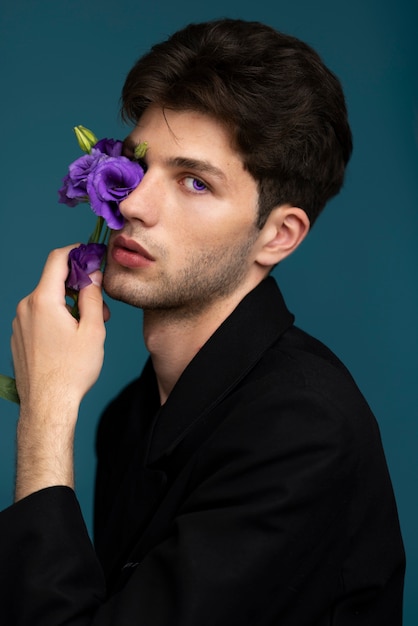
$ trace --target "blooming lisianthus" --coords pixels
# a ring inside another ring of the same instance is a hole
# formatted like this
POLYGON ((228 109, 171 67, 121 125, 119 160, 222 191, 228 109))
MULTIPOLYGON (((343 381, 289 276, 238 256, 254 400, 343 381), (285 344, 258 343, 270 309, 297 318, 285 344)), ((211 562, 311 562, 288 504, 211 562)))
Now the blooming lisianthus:
POLYGON ((144 172, 137 162, 133 162, 123 156, 117 157, 109 157, 99 160, 88 177, 87 182, 87 192, 91 206, 95 214, 104 218, 109 228, 116 230, 122 228, 124 221, 119 209, 119 203, 126 198, 129 193, 137 186, 142 179, 144 172))
MULTIPOLYGON (((72 250, 69 256, 70 269, 66 284, 68 289, 75 292, 90 283, 89 273, 100 268, 104 259, 109 229, 118 230, 122 228, 124 221, 118 206, 142 180, 144 171, 137 161, 133 161, 122 155, 123 142, 106 138, 100 140, 88 129, 79 125, 75 130, 78 142, 83 151, 87 153, 70 164, 67 175, 64 177, 62 187, 58 190, 59 202, 72 207, 87 201, 98 218, 95 230, 82 250, 72 250)), ((135 153, 136 158, 141 158, 145 153, 147 144, 140 144, 135 153)))
MULTIPOLYGON (((122 228, 123 224, 123 218, 119 210, 119 204, 140 182, 144 174, 142 167, 137 162, 133 161, 122 155, 122 141, 110 139, 103 139, 91 145, 89 153, 79 158, 69 166, 69 170, 63 181, 63 185, 59 191, 59 201, 73 207, 82 202, 89 202, 94 213, 105 220, 108 227, 115 230, 122 228)), ((82 145, 88 146, 85 140, 82 145)))
POLYGON ((100 269, 104 260, 106 251, 106 245, 101 243, 91 243, 86 245, 82 244, 78 247, 71 250, 69 254, 69 273, 66 280, 66 287, 77 292, 92 282, 89 275, 95 271, 100 269))
MULTIPOLYGON (((59 190, 59 202, 73 208, 80 203, 89 203, 92 210, 97 216, 96 225, 87 243, 71 250, 68 260, 69 272, 66 281, 67 292, 74 302, 70 312, 78 319, 78 291, 92 282, 88 275, 104 266, 107 240, 111 229, 118 230, 122 228, 124 220, 118 206, 141 181, 145 172, 138 162, 145 154, 147 147, 146 141, 136 147, 134 156, 136 160, 131 160, 122 155, 123 142, 117 140, 105 138, 98 140, 92 131, 82 126, 78 126, 74 129, 80 148, 86 153, 71 164, 59 190)), ((0 374, 0 397, 19 403, 19 400, 14 379, 0 374)))

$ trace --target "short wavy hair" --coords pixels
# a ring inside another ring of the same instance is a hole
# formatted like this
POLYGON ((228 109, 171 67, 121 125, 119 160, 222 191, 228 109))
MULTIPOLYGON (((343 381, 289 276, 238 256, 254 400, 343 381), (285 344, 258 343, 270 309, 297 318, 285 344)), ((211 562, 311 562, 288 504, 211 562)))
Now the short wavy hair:
POLYGON ((121 114, 124 120, 136 122, 151 104, 175 110, 194 110, 211 116, 228 128, 235 149, 240 153, 245 167, 257 182, 259 190, 258 225, 261 229, 273 207, 285 204, 300 207, 306 212, 312 225, 327 202, 340 191, 352 149, 352 138, 343 91, 339 80, 324 64, 318 54, 310 46, 298 39, 258 22, 230 19, 190 24, 155 46, 137 61, 129 73, 123 86, 121 114))

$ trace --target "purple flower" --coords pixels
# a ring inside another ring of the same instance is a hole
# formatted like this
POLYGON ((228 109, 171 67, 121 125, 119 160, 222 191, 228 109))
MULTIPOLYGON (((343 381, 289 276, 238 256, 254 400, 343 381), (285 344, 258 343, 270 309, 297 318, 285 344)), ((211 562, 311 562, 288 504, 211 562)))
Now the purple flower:
POLYGON ((136 162, 130 161, 127 157, 120 156, 118 157, 107 157, 98 161, 88 177, 87 182, 87 192, 92 209, 99 216, 103 217, 110 228, 116 230, 122 228, 124 221, 119 209, 119 203, 125 199, 137 186, 144 176, 144 171, 140 165, 136 162))
MULTIPOLYGON (((71 207, 75 207, 79 202, 83 201, 83 197, 77 195, 74 189, 69 190, 72 185, 72 181, 68 173, 64 178, 62 187, 58 191, 59 197, 58 202, 65 204, 71 207), (71 195, 70 197, 69 192, 71 195)), ((85 199, 87 202, 87 196, 85 193, 85 199)))
POLYGON ((122 155, 123 141, 118 140, 103 138, 97 142, 94 146, 93 150, 98 150, 104 154, 114 157, 118 157, 122 155))
POLYGON ((66 287, 73 291, 78 291, 92 282, 88 275, 100 268, 106 252, 106 244, 90 243, 88 244, 82 244, 78 247, 71 250, 68 257, 69 271, 66 281, 66 287))
POLYGON ((103 138, 96 143, 89 154, 84 155, 70 164, 68 174, 64 177, 62 186, 59 190, 59 202, 74 208, 79 202, 88 202, 87 189, 87 180, 89 175, 100 160, 108 156, 113 157, 118 157, 122 155, 123 142, 118 140, 103 138))
POLYGON ((76 206, 80 202, 84 202, 88 201, 87 186, 88 177, 99 161, 108 158, 103 153, 98 150, 93 149, 92 153, 80 157, 70 164, 68 173, 63 180, 63 185, 59 190, 59 202, 72 207, 76 206))

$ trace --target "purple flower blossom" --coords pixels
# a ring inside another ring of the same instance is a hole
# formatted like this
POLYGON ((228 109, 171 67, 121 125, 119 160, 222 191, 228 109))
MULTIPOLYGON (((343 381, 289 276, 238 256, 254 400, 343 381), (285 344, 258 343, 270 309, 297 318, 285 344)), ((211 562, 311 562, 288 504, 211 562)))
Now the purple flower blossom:
POLYGON ((93 149, 92 153, 80 157, 70 164, 68 173, 63 180, 63 185, 59 191, 59 202, 67 205, 73 207, 80 202, 84 202, 88 201, 87 186, 88 177, 99 161, 102 159, 108 158, 102 152, 93 149))
POLYGON ((64 177, 62 186, 59 190, 59 202, 73 207, 82 202, 90 202, 94 213, 105 220, 109 228, 116 230, 122 228, 124 220, 119 210, 119 205, 139 183, 143 179, 144 171, 138 163, 130 160, 122 155, 123 141, 105 138, 100 140, 91 148, 91 152, 75 160, 69 167, 68 174, 64 177))
POLYGON ((144 171, 140 165, 136 162, 131 161, 125 157, 122 156, 118 157, 107 157, 97 162, 87 180, 87 191, 92 209, 99 216, 103 217, 110 228, 116 230, 122 228, 124 221, 119 209, 119 203, 125 199, 133 189, 135 189, 142 179, 144 175, 144 171))
POLYGON ((83 201, 87 201, 87 194, 84 199, 81 195, 77 196, 77 193, 74 188, 69 189, 72 185, 71 176, 68 174, 64 177, 62 187, 58 191, 59 197, 58 202, 66 205, 70 207, 75 207, 78 203, 83 201))
POLYGON ((96 143, 93 149, 98 150, 106 155, 114 157, 118 157, 122 155, 123 141, 118 140, 103 138, 96 143))
POLYGON ((64 177, 62 187, 58 190, 59 198, 59 202, 74 208, 79 202, 88 202, 87 189, 87 178, 98 162, 106 156, 117 157, 122 155, 123 142, 119 140, 104 138, 96 143, 89 154, 84 155, 70 164, 68 174, 64 177))
POLYGON ((71 250, 68 257, 69 271, 66 281, 66 286, 69 290, 78 291, 92 282, 88 275, 100 268, 106 252, 106 245, 98 243, 91 243, 87 244, 82 244, 78 247, 71 250))

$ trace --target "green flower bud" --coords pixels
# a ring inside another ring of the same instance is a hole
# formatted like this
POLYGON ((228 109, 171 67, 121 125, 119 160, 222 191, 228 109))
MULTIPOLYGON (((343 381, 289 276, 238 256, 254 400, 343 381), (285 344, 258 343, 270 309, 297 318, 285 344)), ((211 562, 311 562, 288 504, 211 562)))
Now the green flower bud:
POLYGON ((148 143, 145 141, 135 147, 134 154, 135 159, 140 160, 138 159, 142 159, 145 155, 148 147, 148 143))
POLYGON ((79 125, 73 128, 76 135, 77 140, 80 147, 84 152, 89 153, 91 152, 91 148, 99 141, 92 131, 81 125, 79 125))

